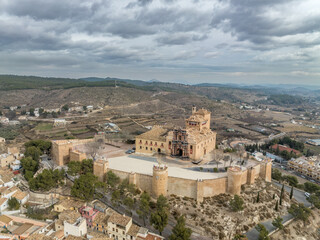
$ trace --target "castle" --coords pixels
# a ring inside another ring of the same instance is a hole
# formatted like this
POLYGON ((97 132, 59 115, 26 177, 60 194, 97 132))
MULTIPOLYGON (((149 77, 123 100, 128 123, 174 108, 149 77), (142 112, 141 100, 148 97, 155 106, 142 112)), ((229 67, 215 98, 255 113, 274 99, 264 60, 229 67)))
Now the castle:
POLYGON ((154 126, 151 130, 136 137, 136 152, 145 154, 160 153, 177 157, 193 159, 194 160, 199 160, 203 158, 203 156, 215 149, 216 143, 216 132, 214 132, 210 129, 211 113, 205 109, 201 109, 197 111, 196 107, 193 107, 191 116, 185 120, 185 129, 178 129, 171 130, 161 126, 154 126))
MULTIPOLYGON (((260 162, 252 160, 248 167, 238 166, 230 166, 226 172, 222 171, 217 173, 209 172, 196 171, 192 169, 162 165, 152 161, 147 161, 138 156, 130 155, 111 158, 107 160, 101 157, 94 161, 93 171, 100 181, 103 181, 106 173, 110 170, 123 180, 128 179, 130 183, 134 184, 140 189, 149 193, 155 198, 161 195, 168 196, 172 194, 195 199, 201 202, 204 198, 224 193, 235 194, 240 194, 242 185, 247 184, 253 184, 257 178, 261 178, 267 182, 271 182, 271 171, 272 165, 271 161, 267 159, 260 162)), ((179 157, 198 160, 208 153, 215 149, 216 141, 216 133, 210 130, 210 112, 204 109, 197 110, 193 107, 191 116, 185 120, 185 129, 178 129, 170 130, 157 126, 151 130, 141 135, 136 137, 136 151, 139 153, 147 153, 151 154, 156 152, 179 157)), ((98 134, 92 139, 84 139, 60 140, 52 141, 52 156, 56 165, 61 166, 65 165, 70 161, 81 161, 87 157, 85 151, 79 151, 77 146, 85 145, 93 143, 106 144, 110 144, 110 140, 107 139, 104 134, 98 134)))

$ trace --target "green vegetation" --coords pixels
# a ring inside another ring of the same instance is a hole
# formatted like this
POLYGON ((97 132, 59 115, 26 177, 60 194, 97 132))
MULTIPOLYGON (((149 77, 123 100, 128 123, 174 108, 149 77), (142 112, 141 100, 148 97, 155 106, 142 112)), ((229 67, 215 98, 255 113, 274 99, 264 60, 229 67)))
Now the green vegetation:
POLYGON ((139 208, 137 211, 138 215, 143 219, 144 223, 145 226, 146 224, 146 220, 150 214, 150 197, 148 193, 144 192, 143 192, 140 197, 140 201, 139 208))
POLYGON ((20 204, 18 200, 14 197, 11 197, 8 201, 9 210, 18 210, 20 208, 20 204))
POLYGON ((120 178, 111 171, 108 171, 105 176, 105 179, 108 185, 113 188, 117 186, 120 182, 120 178))
POLYGON ((259 203, 260 199, 260 192, 258 192, 256 202, 259 203))
POLYGON ((275 211, 278 211, 279 209, 279 201, 277 199, 275 207, 275 211))
POLYGON ((86 133, 90 131, 89 129, 85 128, 83 129, 72 129, 74 130, 71 129, 70 131, 71 133, 76 135, 79 134, 86 133))
POLYGON ((256 229, 259 233, 259 235, 258 240, 270 240, 270 238, 268 236, 269 232, 267 230, 264 225, 260 224, 259 224, 255 227, 256 229))
POLYGON ((38 169, 39 165, 38 161, 32 159, 34 158, 31 157, 26 157, 22 159, 21 160, 21 165, 23 169, 23 173, 26 180, 28 181, 32 179, 33 177, 33 176, 38 169))
POLYGON ((192 233, 191 229, 186 227, 185 224, 185 218, 182 216, 181 216, 177 219, 177 223, 175 226, 172 230, 172 234, 169 236, 169 240, 189 240, 191 239, 191 235, 192 233))
POLYGON ((246 147, 246 151, 253 152, 262 150, 263 151, 267 151, 267 150, 272 152, 276 155, 278 155, 288 160, 292 158, 293 157, 297 157, 295 153, 294 152, 282 151, 280 153, 279 149, 272 149, 271 146, 278 144, 283 145, 287 145, 291 148, 299 151, 302 152, 304 151, 304 143, 294 140, 287 136, 280 139, 274 139, 271 141, 267 143, 263 144, 259 146, 258 144, 248 145, 246 147))
POLYGON ((35 128, 36 130, 43 131, 48 131, 52 130, 53 126, 53 124, 49 123, 42 123, 38 124, 35 128))
POLYGON ((284 184, 283 184, 281 189, 280 198, 280 203, 279 201, 280 206, 282 206, 282 202, 284 195, 284 184))
POLYGON ((298 219, 303 221, 304 225, 305 224, 311 214, 311 210, 303 205, 304 204, 295 205, 297 204, 292 204, 288 210, 288 212, 298 219))
POLYGON ((32 177, 29 181, 29 185, 31 190, 38 190, 47 191, 51 189, 52 188, 60 186, 64 184, 65 172, 63 169, 59 170, 58 169, 54 170, 50 169, 45 169, 33 179, 32 177))
POLYGON ((80 174, 94 173, 93 172, 93 160, 91 159, 85 159, 80 162, 76 161, 70 161, 68 164, 68 174, 74 176, 80 174))
POLYGON ((273 104, 282 106, 283 105, 298 105, 303 103, 304 101, 302 97, 289 95, 287 94, 278 94, 276 95, 272 95, 267 99, 273 103, 273 104))
POLYGON ((18 131, 20 127, 18 126, 2 126, 0 123, 0 137, 2 137, 6 139, 7 140, 13 140, 19 135, 19 131, 18 131))
POLYGON ((162 195, 160 195, 157 200, 156 206, 156 210, 153 214, 152 212, 150 222, 154 227, 154 228, 158 230, 161 236, 165 227, 168 223, 168 211, 169 213, 167 199, 162 195))
POLYGON ((290 195, 290 199, 292 199, 293 195, 293 185, 291 188, 290 195))
POLYGON ((314 193, 318 191, 320 191, 320 186, 314 183, 309 182, 305 182, 304 185, 304 190, 310 193, 314 193))
POLYGON ((243 207, 244 201, 240 196, 236 195, 235 194, 234 199, 233 197, 230 201, 230 206, 232 210, 233 211, 235 212, 243 210, 243 207))
MULTIPOLYGON (((10 90, 33 89, 44 89, 48 90, 55 89, 66 89, 80 87, 114 87, 114 79, 109 78, 104 81, 95 81, 91 82, 78 79, 62 78, 49 78, 30 76, 1 75, 0 76, 0 88, 3 90, 10 90)), ((128 83, 124 81, 117 81, 117 86, 129 88, 133 88, 150 91, 154 91, 155 87, 152 84, 144 86, 140 86, 128 83)), ((161 88, 165 88, 164 86, 161 88)))
POLYGON ((74 181, 74 183, 71 189, 71 195, 80 199, 88 201, 93 199, 94 197, 96 188, 99 188, 104 187, 104 183, 98 181, 97 177, 91 173, 87 173, 83 175, 82 175, 74 181))
POLYGON ((278 217, 274 219, 272 223, 272 225, 281 230, 282 228, 283 230, 283 226, 284 227, 282 223, 283 219, 280 217, 278 217))

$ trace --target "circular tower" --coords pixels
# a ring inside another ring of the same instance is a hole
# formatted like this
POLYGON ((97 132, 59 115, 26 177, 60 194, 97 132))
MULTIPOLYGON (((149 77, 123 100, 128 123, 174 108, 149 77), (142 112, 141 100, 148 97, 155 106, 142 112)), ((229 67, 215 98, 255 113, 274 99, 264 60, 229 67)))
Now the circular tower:
POLYGON ((240 167, 236 166, 232 167, 229 167, 227 172, 228 180, 228 185, 227 192, 231 194, 236 195, 234 194, 240 195, 241 189, 241 185, 242 171, 240 167))
POLYGON ((154 165, 153 168, 152 188, 152 197, 154 198, 158 198, 161 194, 164 196, 168 195, 167 194, 168 180, 168 167, 164 165, 154 165))

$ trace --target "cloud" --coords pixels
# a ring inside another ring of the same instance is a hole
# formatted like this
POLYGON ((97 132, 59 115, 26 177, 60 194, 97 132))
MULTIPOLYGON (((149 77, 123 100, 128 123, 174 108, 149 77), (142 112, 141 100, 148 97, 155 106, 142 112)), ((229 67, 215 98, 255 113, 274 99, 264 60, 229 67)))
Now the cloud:
POLYGON ((220 79, 220 81, 230 81, 237 77, 243 82, 247 71, 249 78, 258 77, 255 81, 264 80, 275 72, 280 79, 302 71, 307 74, 295 74, 307 81, 318 77, 317 70, 320 60, 320 31, 319 27, 320 17, 320 2, 312 0, 270 0, 266 1, 250 0, 201 0, 125 0, 121 1, 85 0, 72 0, 68 1, 56 0, 30 0, 26 1, 4 0, 0 2, 0 71, 21 74, 32 71, 34 75, 47 72, 54 75, 70 75, 90 71, 104 76, 111 72, 115 76, 130 78, 139 78, 168 80, 183 79, 189 81, 220 79), (155 75, 150 76, 142 74, 147 72, 155 75))

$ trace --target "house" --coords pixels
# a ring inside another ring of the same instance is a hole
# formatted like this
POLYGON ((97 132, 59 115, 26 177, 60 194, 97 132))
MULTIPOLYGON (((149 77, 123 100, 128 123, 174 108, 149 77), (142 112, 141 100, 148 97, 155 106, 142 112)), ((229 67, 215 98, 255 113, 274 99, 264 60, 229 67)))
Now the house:
POLYGON ((93 109, 93 107, 94 106, 91 105, 87 106, 87 110, 90 111, 94 110, 93 109))
POLYGON ((8 198, 2 198, 1 196, 0 201, 0 211, 2 212, 8 208, 8 198))
POLYGON ((58 203, 54 205, 54 211, 58 212, 62 212, 68 210, 76 210, 82 206, 84 202, 76 200, 69 198, 64 198, 66 199, 61 199, 58 203))
POLYGON ((11 196, 17 199, 22 206, 23 204, 27 203, 27 202, 29 198, 29 194, 27 192, 23 192, 20 190, 18 190, 11 196))
POLYGON ((279 152, 286 151, 289 153, 291 153, 291 152, 297 155, 301 155, 301 152, 292 148, 288 147, 284 145, 276 144, 275 144, 271 146, 272 149, 276 151, 279 150, 279 152))
POLYGON ((5 117, 0 117, 0 123, 3 124, 9 124, 9 118, 5 117))
POLYGON ((9 166, 11 162, 12 163, 15 159, 15 158, 12 154, 4 153, 5 154, 1 154, 0 157, 0 167, 3 168, 9 166))
POLYGON ((86 219, 87 226, 91 228, 94 221, 97 216, 98 216, 99 212, 98 210, 93 208, 89 206, 82 206, 79 210, 80 213, 82 217, 86 219))
POLYGON ((53 126, 56 127, 65 127, 67 123, 65 119, 54 119, 54 123, 53 126))
POLYGON ((60 230, 64 231, 64 223, 65 221, 70 222, 74 222, 79 218, 81 217, 80 213, 78 211, 72 210, 65 210, 59 214, 58 218, 54 223, 54 230, 56 231, 60 231, 60 230))
POLYGON ((14 171, 21 169, 21 162, 18 160, 14 160, 16 161, 13 161, 10 165, 11 170, 14 171))
POLYGON ((13 224, 13 219, 5 215, 0 215, 0 225, 3 226, 8 227, 8 226, 13 224))
POLYGON ((64 235, 66 238, 69 234, 70 235, 78 237, 81 237, 87 234, 87 230, 86 219, 81 217, 80 217, 75 220, 76 221, 65 220, 64 223, 64 235))
POLYGON ((160 240, 164 239, 164 238, 156 234, 150 232, 146 229, 132 223, 132 218, 118 213, 109 207, 105 212, 106 213, 99 212, 93 221, 92 224, 91 230, 97 232, 102 233, 113 239, 123 240, 128 239, 133 239, 131 240, 139 239, 144 240, 142 239, 151 240, 160 240))

